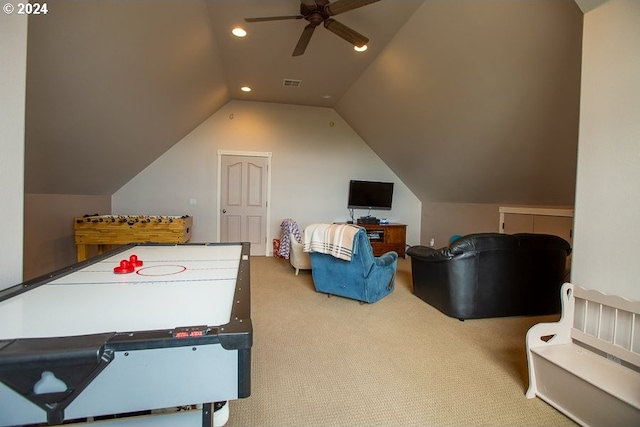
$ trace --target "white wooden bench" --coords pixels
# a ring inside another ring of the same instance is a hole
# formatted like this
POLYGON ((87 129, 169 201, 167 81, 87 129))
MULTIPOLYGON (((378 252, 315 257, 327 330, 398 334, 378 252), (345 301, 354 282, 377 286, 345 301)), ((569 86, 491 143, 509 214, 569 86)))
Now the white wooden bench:
POLYGON ((565 283, 561 289, 562 317, 558 322, 536 324, 529 330, 526 337, 529 377, 529 387, 526 394, 527 398, 539 397, 581 425, 590 426, 640 426, 640 301, 633 301, 565 283))

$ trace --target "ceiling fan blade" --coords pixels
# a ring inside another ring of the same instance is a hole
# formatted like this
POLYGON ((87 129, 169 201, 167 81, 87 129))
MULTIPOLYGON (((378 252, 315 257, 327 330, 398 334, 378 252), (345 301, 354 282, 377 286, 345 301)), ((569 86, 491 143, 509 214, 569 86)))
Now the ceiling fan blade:
POLYGON ((380 0, 338 0, 326 6, 326 10, 330 16, 334 16, 343 13, 365 6, 372 3, 378 2, 380 0))
POLYGON ((311 24, 308 24, 303 31, 295 48, 293 52, 292 56, 298 56, 302 55, 305 51, 315 30, 315 26, 311 24))
POLYGON ((351 44, 355 46, 361 46, 366 45, 369 41, 369 39, 361 34, 341 23, 331 18, 324 21, 324 26, 329 30, 340 37, 347 41, 351 44))
POLYGON ((277 16, 269 17, 249 18, 245 18, 246 23, 247 22, 258 22, 273 21, 282 20, 299 19, 303 19, 304 17, 300 15, 292 15, 290 16, 277 16))

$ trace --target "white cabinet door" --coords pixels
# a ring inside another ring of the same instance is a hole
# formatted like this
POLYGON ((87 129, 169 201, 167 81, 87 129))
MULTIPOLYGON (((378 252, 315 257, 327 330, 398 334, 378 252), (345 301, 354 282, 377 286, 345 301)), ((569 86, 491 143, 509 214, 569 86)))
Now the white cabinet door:
POLYGON ((573 216, 573 209, 542 208, 522 207, 500 207, 500 220, 499 229, 500 233, 512 234, 519 233, 532 233, 557 235, 572 244, 573 216))

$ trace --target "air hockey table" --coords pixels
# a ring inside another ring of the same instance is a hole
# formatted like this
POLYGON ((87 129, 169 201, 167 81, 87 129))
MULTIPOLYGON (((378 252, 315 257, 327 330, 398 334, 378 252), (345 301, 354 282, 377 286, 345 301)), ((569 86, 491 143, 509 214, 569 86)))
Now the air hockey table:
MULTIPOLYGON (((100 416, 193 405, 200 410, 183 412, 199 426, 214 426, 213 404, 250 396, 252 330, 250 303, 250 243, 212 244, 140 244, 128 245, 105 254, 12 287, 0 292, 0 426, 40 424, 56 425, 71 419, 95 419, 100 416)), ((158 418, 149 425, 161 425, 158 418)), ((172 420, 168 425, 180 425, 172 420)))

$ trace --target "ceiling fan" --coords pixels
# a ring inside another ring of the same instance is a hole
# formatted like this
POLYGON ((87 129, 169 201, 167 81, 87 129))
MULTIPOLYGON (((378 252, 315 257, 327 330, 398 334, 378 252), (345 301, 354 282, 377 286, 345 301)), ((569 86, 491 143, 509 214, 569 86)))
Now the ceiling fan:
POLYGON ((332 18, 333 16, 353 10, 378 1, 380 0, 337 0, 332 3, 328 0, 301 0, 299 15, 281 16, 250 18, 245 18, 245 22, 259 22, 281 20, 300 19, 304 19, 309 22, 304 29, 293 52, 292 56, 299 56, 304 53, 308 45, 316 27, 322 24, 329 30, 354 46, 361 47, 368 43, 369 39, 361 34, 332 18))

